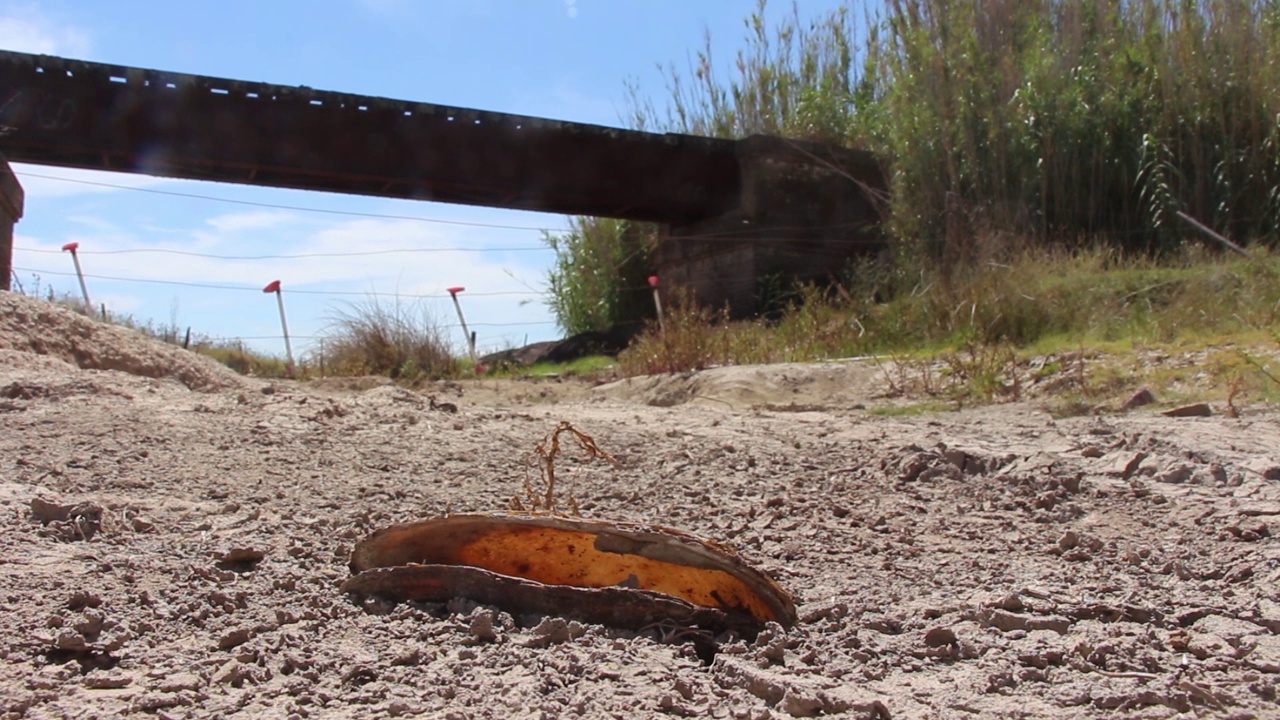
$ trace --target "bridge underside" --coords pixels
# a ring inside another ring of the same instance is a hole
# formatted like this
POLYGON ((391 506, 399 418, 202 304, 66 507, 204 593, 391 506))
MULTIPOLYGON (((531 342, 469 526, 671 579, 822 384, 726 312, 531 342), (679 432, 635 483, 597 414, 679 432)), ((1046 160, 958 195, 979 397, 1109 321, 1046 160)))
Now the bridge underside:
POLYGON ((324 191, 666 222, 680 222, 726 210, 736 201, 739 175, 734 142, 689 136, 655 134, 399 100, 167 72, 0 51, 0 147, 11 161, 324 191))
POLYGON ((22 194, 3 160, 204 180, 649 221, 663 226, 655 260, 665 288, 684 285, 698 301, 746 315, 761 309, 761 278, 823 279, 839 272, 844 260, 877 244, 874 226, 878 219, 868 191, 885 186, 878 165, 869 154, 775 138, 754 137, 739 141, 641 132, 430 104, 0 51, 0 287, 8 288, 9 230, 22 212, 22 194))

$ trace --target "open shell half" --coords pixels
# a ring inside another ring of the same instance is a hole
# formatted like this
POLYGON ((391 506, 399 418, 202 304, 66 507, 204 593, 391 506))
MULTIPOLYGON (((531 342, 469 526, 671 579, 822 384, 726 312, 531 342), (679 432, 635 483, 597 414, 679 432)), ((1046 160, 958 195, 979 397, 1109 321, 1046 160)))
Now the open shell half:
POLYGON ((749 566, 729 548, 669 529, 547 516, 457 515, 382 528, 358 543, 349 562, 354 576, 342 586, 349 592, 398 599, 446 600, 460 595, 518 612, 556 613, 614 625, 634 625, 608 606, 627 606, 624 616, 634 615, 641 625, 668 619, 684 624, 741 628, 773 621, 789 628, 796 620, 794 601, 772 578, 749 566))

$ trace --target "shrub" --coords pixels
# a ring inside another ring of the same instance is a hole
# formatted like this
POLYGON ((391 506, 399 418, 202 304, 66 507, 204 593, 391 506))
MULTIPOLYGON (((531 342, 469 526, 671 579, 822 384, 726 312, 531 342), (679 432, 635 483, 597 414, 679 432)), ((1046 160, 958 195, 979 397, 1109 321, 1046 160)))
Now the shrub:
POLYGON ((337 309, 332 312, 329 325, 323 336, 323 362, 329 374, 344 375, 376 374, 411 383, 423 380, 456 376, 460 369, 458 361, 451 353, 437 324, 423 306, 396 298, 388 303, 372 296, 362 303, 349 303, 345 309, 337 309))
POLYGON ((555 262, 548 274, 549 305, 561 329, 570 334, 607 329, 619 324, 640 323, 654 315, 646 278, 652 273, 650 259, 656 228, 651 224, 604 218, 575 217, 569 219, 570 230, 562 234, 544 234, 544 241, 555 251, 555 262))

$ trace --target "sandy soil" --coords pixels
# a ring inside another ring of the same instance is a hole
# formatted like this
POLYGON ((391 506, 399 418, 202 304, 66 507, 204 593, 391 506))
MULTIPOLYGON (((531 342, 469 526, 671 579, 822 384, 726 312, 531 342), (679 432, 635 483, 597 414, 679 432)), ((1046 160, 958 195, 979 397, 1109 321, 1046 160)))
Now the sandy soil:
POLYGON ((883 372, 870 362, 721 369, 686 377, 640 379, 597 387, 570 381, 476 381, 435 388, 458 412, 433 411, 425 395, 375 382, 266 383, 25 298, 0 295, 0 717, 436 717, 449 718, 660 717, 774 718, 819 715, 908 718, 1003 717, 1279 717, 1280 655, 1280 412, 1247 406, 1242 417, 1167 418, 1149 410, 1056 420, 1029 402, 934 414, 884 416, 869 411, 885 403, 883 372), (724 635, 709 665, 680 632, 638 633, 510 612, 457 599, 444 605, 403 604, 373 615, 338 591, 353 542, 385 524, 450 512, 502 510, 523 489, 525 457, 560 420, 571 421, 620 459, 616 467, 565 460, 561 466, 585 517, 659 523, 727 543, 796 596, 802 622, 788 632, 773 626, 751 641, 724 635))

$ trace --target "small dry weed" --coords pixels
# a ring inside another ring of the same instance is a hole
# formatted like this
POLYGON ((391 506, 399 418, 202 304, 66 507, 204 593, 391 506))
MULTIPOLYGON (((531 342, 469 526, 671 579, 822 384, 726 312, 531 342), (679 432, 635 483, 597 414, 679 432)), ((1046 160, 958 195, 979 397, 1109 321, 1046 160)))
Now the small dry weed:
MULTIPOLYGON (((583 452, 588 461, 600 459, 616 465, 618 460, 598 446, 593 438, 577 429, 569 421, 562 421, 556 428, 545 436, 528 458, 525 467, 524 499, 513 497, 509 506, 513 511, 556 514, 556 460, 562 453, 561 435, 567 433, 583 452), (535 484, 529 469, 534 466, 538 468, 541 484, 535 484)), ((570 515, 580 516, 576 499, 570 489, 567 498, 570 515)))

